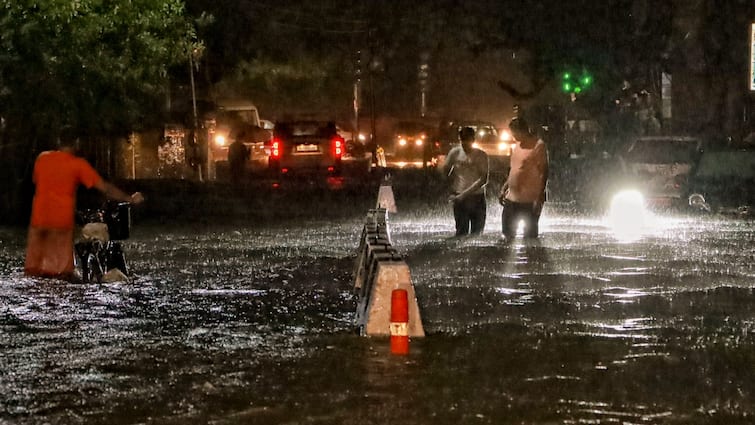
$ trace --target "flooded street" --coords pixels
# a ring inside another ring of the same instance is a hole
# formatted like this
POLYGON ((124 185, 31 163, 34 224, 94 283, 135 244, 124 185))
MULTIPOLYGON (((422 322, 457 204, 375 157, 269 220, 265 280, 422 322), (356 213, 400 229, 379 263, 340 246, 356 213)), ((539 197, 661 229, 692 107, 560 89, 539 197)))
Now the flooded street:
POLYGON ((450 206, 403 210, 399 199, 399 212, 388 219, 392 242, 410 266, 427 337, 412 340, 409 356, 391 356, 387 339, 358 337, 354 325, 357 300, 352 289, 352 274, 364 213, 337 220, 299 218, 264 224, 137 224, 124 246, 135 279, 129 283, 86 286, 22 277, 25 235, 22 229, 0 228, 0 423, 25 424, 571 424, 752 424, 755 414, 755 222, 719 217, 659 219, 645 234, 633 241, 619 241, 601 218, 578 215, 553 203, 545 208, 539 242, 504 244, 500 238, 500 207, 490 204, 485 234, 471 238, 454 239, 450 206))

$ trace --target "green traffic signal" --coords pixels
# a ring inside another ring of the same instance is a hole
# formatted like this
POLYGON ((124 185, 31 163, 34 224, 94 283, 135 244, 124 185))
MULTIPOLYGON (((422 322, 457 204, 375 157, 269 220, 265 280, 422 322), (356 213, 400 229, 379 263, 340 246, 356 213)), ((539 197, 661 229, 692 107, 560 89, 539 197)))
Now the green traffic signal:
POLYGON ((562 75, 562 90, 567 93, 573 93, 578 94, 590 87, 593 81, 593 77, 584 69, 581 74, 576 80, 572 80, 573 76, 571 72, 564 72, 562 75))

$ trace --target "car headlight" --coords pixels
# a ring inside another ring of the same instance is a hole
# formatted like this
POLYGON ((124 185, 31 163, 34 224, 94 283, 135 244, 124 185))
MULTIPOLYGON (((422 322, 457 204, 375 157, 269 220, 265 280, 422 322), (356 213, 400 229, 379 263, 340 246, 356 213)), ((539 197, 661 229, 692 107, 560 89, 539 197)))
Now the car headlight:
POLYGON ((214 141, 216 145, 220 147, 225 146, 226 142, 226 138, 225 135, 221 134, 216 134, 214 137, 214 141))
POLYGON ((407 144, 407 140, 404 138, 400 138, 398 141, 399 145, 401 146, 405 146, 407 144))
POLYGON ((608 225, 619 240, 626 241, 631 241, 639 239, 643 233, 647 223, 647 214, 644 197, 638 190, 624 190, 615 194, 611 200, 607 218, 608 225))

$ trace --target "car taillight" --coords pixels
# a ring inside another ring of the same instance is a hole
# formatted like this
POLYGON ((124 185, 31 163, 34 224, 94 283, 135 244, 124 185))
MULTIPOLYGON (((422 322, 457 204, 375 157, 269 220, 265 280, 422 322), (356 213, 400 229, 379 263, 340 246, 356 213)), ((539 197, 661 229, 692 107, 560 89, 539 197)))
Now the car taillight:
POLYGON ((680 175, 682 174, 675 176, 673 183, 675 189, 679 189, 686 184, 687 180, 687 176, 685 175, 680 175))
POLYGON ((281 155, 282 143, 281 139, 275 138, 274 138, 271 143, 271 151, 270 155, 272 159, 279 159, 281 155))
POLYGON ((343 154, 344 144, 344 140, 341 136, 337 136, 332 139, 333 151, 333 153, 336 158, 341 158, 342 154, 343 154))

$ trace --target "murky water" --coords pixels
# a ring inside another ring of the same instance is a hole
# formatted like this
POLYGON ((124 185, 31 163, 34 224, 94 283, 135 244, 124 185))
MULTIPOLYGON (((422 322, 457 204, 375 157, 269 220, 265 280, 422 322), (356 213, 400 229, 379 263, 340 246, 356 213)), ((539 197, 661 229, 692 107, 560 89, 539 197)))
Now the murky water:
POLYGON ((24 231, 0 228, 0 423, 29 424, 188 424, 504 424, 752 424, 755 417, 755 222, 719 218, 659 220, 642 238, 629 242, 618 241, 601 219, 565 214, 553 206, 544 213, 540 242, 504 244, 499 240, 500 210, 492 206, 485 235, 455 240, 450 210, 401 211, 389 218, 392 240, 410 266, 428 337, 413 340, 409 357, 391 356, 386 339, 358 337, 354 332, 355 299, 350 285, 362 216, 336 223, 316 220, 260 227, 254 225, 136 226, 125 248, 136 277, 132 283, 85 286, 29 279, 22 276, 24 231))

